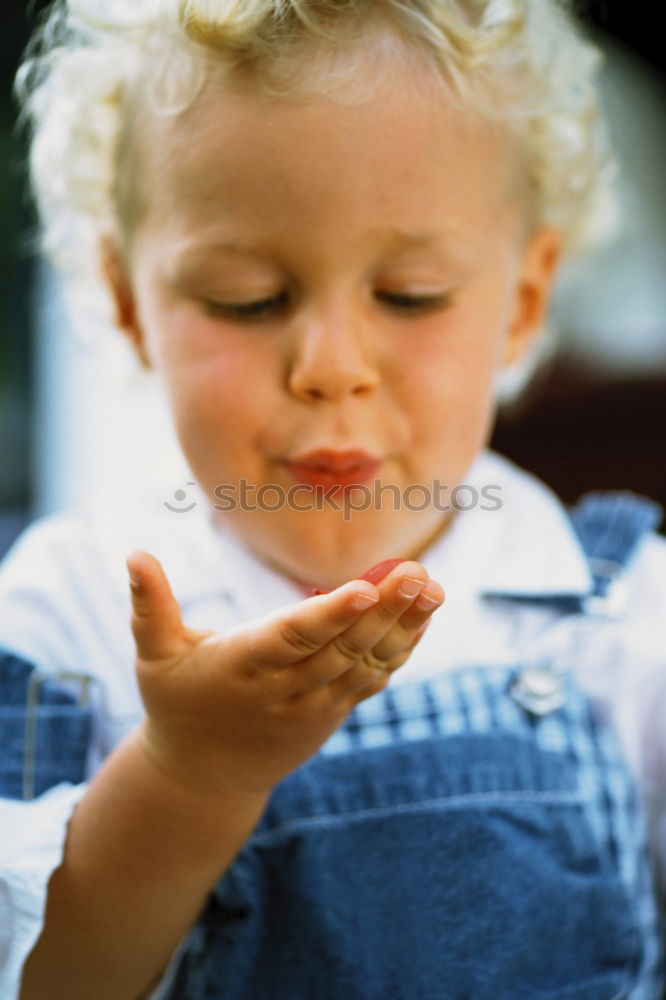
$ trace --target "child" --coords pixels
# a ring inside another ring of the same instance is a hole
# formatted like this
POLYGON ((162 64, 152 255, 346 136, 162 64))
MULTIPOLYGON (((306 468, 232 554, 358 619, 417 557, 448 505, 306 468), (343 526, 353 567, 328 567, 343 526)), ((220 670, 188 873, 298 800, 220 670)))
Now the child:
POLYGON ((119 1000, 147 996, 244 1000, 520 1000, 657 1000, 662 988, 656 895, 634 784, 650 802, 655 852, 663 810, 663 645, 655 641, 666 579, 665 545, 651 534, 656 508, 629 495, 589 500, 574 523, 545 486, 485 450, 501 371, 528 353, 539 334, 559 259, 588 240, 603 211, 607 160, 595 121, 594 54, 552 0, 309 0, 69 0, 58 5, 22 86, 34 118, 33 174, 48 248, 80 284, 103 276, 120 326, 140 360, 165 386, 179 442, 204 501, 180 514, 141 502, 48 519, 28 531, 4 564, 0 597, 7 733, 2 835, 3 997, 119 1000), (131 634, 124 566, 131 577, 131 634))

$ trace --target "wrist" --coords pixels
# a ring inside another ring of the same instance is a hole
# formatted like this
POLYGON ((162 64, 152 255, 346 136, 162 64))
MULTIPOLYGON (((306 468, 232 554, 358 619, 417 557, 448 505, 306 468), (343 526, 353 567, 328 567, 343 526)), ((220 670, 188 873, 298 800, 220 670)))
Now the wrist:
POLYGON ((226 768, 223 763, 218 764, 214 774, 204 767, 196 769, 185 763, 184 756, 166 748, 155 732, 149 719, 145 718, 127 739, 128 750, 136 759, 136 766, 157 789, 202 817, 209 817, 213 823, 218 815, 223 823, 228 824, 230 810, 261 814, 273 789, 248 789, 234 779, 234 769, 230 761, 226 768))

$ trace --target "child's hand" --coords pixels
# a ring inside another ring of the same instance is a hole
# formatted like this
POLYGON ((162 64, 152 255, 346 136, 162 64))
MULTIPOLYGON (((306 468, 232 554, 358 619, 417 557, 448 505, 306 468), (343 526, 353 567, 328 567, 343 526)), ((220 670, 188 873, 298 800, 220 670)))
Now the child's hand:
POLYGON ((445 599, 442 589, 417 562, 402 562, 376 585, 361 579, 220 634, 186 628, 159 562, 145 553, 134 552, 127 558, 132 577, 132 627, 137 649, 137 676, 147 715, 143 730, 144 746, 155 762, 170 777, 189 790, 206 796, 225 791, 268 793, 274 785, 313 755, 358 703, 385 688, 392 672, 404 663, 428 623, 431 614, 445 599))

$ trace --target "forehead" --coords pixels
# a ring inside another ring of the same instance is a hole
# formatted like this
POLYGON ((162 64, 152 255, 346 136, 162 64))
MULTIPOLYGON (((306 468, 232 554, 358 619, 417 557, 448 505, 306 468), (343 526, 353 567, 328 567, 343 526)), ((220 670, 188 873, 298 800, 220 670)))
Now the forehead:
POLYGON ((228 223, 232 234, 238 222, 243 232, 271 230, 277 239, 295 230, 325 232, 329 227, 339 241, 341 213, 351 233, 359 223, 370 242, 378 234, 412 233, 412 246, 426 246, 433 222, 444 231, 481 235, 490 218, 513 215, 521 172, 517 147, 505 128, 451 101, 430 68, 396 65, 393 75, 376 84, 362 100, 345 100, 345 94, 276 96, 265 91, 254 76, 212 74, 195 102, 176 118, 161 118, 142 111, 136 134, 136 156, 142 220, 155 225, 216 230, 219 223, 228 223))

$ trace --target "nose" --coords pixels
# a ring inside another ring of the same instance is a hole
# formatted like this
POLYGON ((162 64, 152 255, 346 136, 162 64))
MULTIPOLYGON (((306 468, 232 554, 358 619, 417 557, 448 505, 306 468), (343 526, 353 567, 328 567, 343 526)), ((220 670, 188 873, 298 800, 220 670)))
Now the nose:
POLYGON ((371 391, 381 380, 375 361, 370 355, 369 337, 359 317, 354 317, 351 312, 330 310, 324 314, 310 315, 299 323, 292 340, 289 362, 288 385, 291 393, 304 401, 323 400, 338 402, 350 395, 364 395, 371 391))

